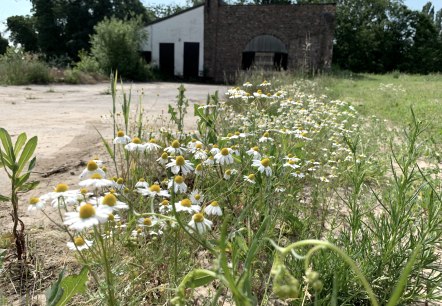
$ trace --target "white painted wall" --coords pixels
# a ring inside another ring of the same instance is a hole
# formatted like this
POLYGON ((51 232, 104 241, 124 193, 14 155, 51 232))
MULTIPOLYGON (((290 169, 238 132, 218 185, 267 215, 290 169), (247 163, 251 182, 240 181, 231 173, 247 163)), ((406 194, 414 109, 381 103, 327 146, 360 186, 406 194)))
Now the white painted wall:
POLYGON ((183 76, 184 52, 184 42, 199 42, 199 75, 203 76, 204 50, 204 5, 148 26, 144 28, 148 35, 148 39, 141 47, 142 51, 152 51, 152 66, 159 66, 159 43, 174 43, 175 61, 175 66, 174 70, 176 76, 183 76))

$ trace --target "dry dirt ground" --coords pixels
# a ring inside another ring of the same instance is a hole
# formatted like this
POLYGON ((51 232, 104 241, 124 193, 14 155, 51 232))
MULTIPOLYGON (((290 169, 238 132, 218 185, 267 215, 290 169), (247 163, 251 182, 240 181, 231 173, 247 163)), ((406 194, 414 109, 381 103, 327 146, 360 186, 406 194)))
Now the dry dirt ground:
MULTIPOLYGON (((33 258, 30 263, 34 272, 31 276, 26 293, 19 293, 17 281, 3 272, 0 278, 0 305, 2 296, 9 299, 8 303, 41 305, 45 304, 42 290, 50 284, 58 274, 62 266, 68 263, 75 266, 73 257, 65 245, 67 238, 49 221, 42 215, 33 216, 26 213, 28 198, 51 191, 56 184, 63 182, 75 187, 78 182, 78 176, 84 167, 84 163, 96 155, 102 157, 106 155, 96 128, 110 141, 112 136, 112 127, 109 117, 112 107, 112 99, 108 82, 94 85, 84 85, 14 86, 0 87, 0 127, 4 128, 14 137, 25 131, 29 137, 38 135, 37 164, 32 178, 41 182, 38 188, 21 197, 20 214, 26 226, 29 253, 33 258)), ((164 123, 159 117, 168 119, 167 106, 175 102, 179 83, 144 83, 130 85, 124 83, 124 90, 128 95, 131 90, 133 109, 141 101, 146 116, 152 124, 164 123)), ((186 88, 186 96, 189 100, 189 112, 185 121, 185 128, 190 130, 195 128, 195 119, 193 115, 193 103, 204 104, 208 95, 218 90, 221 98, 227 88, 223 86, 211 85, 184 84, 186 88)), ((9 203, 0 203, 0 249, 7 247, 7 237, 12 224, 9 203)), ((0 194, 8 194, 8 181, 4 172, 0 170, 0 194)), ((122 100, 122 87, 118 86, 117 111, 119 111, 122 100)))

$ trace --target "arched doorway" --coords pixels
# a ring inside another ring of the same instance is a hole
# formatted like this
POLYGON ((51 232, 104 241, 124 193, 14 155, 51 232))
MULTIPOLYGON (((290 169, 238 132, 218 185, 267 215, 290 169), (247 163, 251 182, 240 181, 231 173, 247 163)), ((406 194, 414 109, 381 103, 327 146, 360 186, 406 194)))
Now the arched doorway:
POLYGON ((288 59, 288 52, 284 43, 277 38, 271 35, 259 35, 249 41, 244 50, 242 56, 242 69, 246 70, 248 69, 255 68, 269 70, 276 70, 287 69, 288 59))

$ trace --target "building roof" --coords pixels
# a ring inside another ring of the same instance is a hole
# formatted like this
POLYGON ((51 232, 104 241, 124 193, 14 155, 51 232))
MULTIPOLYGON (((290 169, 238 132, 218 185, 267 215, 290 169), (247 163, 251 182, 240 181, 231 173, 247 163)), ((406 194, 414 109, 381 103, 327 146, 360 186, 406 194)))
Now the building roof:
POLYGON ((190 11, 200 7, 205 5, 204 4, 204 3, 197 5, 183 10, 168 16, 162 18, 156 19, 156 20, 145 25, 146 26, 152 25, 163 21, 174 17, 190 11))

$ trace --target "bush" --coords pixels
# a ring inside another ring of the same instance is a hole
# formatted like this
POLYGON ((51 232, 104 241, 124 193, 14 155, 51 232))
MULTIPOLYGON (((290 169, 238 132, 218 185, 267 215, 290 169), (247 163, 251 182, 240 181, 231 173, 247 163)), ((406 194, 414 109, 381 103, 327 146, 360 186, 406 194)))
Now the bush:
POLYGON ((78 54, 80 61, 75 64, 76 69, 83 72, 90 73, 100 73, 100 66, 96 58, 91 55, 82 49, 78 54))
POLYGON ((92 36, 91 43, 91 49, 92 55, 96 60, 101 70, 106 74, 116 71, 124 78, 139 81, 143 81, 147 80, 150 73, 148 65, 143 61, 138 52, 141 41, 146 37, 140 30, 140 20, 124 21, 113 18, 104 20, 95 26, 95 30, 96 34, 92 36))
POLYGON ((11 85, 38 84, 46 84, 51 82, 52 80, 49 67, 35 55, 24 52, 20 49, 9 48, 4 55, 0 56, 0 84, 11 85))

